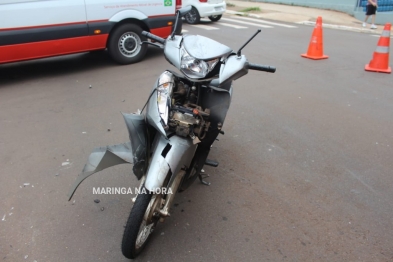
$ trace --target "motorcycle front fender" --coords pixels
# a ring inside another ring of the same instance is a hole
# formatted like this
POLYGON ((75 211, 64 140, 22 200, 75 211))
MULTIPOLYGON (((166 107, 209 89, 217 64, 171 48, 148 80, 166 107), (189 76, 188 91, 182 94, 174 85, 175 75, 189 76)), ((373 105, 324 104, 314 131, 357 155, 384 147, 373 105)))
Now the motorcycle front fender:
POLYGON ((188 167, 196 151, 197 145, 194 145, 191 139, 177 136, 173 136, 168 139, 163 136, 157 135, 153 143, 153 154, 151 162, 148 169, 145 184, 146 189, 155 192, 160 190, 169 171, 175 176, 177 175, 182 167, 188 167))
POLYGON ((87 162, 81 174, 77 178, 70 190, 68 195, 70 201, 78 186, 88 177, 93 174, 109 167, 124 163, 133 164, 133 157, 131 145, 131 141, 127 143, 121 144, 104 147, 100 147, 93 150, 89 157, 87 162))

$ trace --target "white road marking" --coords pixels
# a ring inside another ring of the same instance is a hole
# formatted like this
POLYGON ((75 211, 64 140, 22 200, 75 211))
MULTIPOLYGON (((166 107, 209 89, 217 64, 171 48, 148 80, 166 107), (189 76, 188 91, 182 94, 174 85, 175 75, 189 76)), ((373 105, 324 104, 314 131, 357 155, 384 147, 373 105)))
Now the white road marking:
POLYGON ((296 26, 284 24, 272 22, 264 20, 251 18, 245 17, 237 17, 235 18, 249 21, 252 21, 256 23, 260 23, 272 25, 284 27, 289 28, 297 28, 296 26))
POLYGON ((242 21, 241 21, 235 19, 225 18, 221 18, 221 20, 232 22, 233 22, 249 25, 257 27, 266 28, 274 28, 271 26, 265 25, 253 23, 242 21))
POLYGON ((240 29, 249 28, 247 27, 236 25, 230 24, 221 22, 218 23, 221 25, 225 25, 223 26, 231 27, 236 29, 240 29))
MULTIPOLYGON (((372 35, 370 36, 377 37, 381 37, 381 35, 372 35)), ((389 37, 392 39, 393 39, 393 37, 389 37)))
POLYGON ((217 30, 220 28, 205 25, 201 25, 200 24, 196 25, 191 25, 191 26, 207 30, 217 30))
POLYGON ((376 194, 376 192, 371 186, 367 184, 357 175, 353 172, 351 170, 347 169, 348 172, 362 184, 372 192, 376 194))

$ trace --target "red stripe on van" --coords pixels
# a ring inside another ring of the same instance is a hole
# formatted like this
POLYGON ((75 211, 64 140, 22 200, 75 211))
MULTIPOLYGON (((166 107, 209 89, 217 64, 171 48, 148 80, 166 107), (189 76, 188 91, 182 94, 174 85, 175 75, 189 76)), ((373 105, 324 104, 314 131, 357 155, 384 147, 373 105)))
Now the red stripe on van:
POLYGON ((86 24, 86 22, 73 22, 73 23, 55 24, 44 25, 36 26, 25 27, 9 28, 0 29, 0 31, 10 31, 19 30, 34 29, 43 28, 59 26, 71 25, 86 24))
POLYGON ((0 64, 5 63, 42 58, 69 54, 94 50, 105 49, 108 36, 108 34, 102 34, 104 35, 89 36, 56 40, 37 42, 21 44, 10 45, 4 46, 0 46, 0 64))
POLYGON ((0 29, 0 31, 11 31, 18 30, 35 29, 44 28, 60 26, 74 25, 90 23, 104 22, 108 22, 108 20, 92 20, 92 21, 85 22, 87 21, 79 22, 64 23, 58 24, 51 24, 36 26, 23 27, 7 28, 0 29))
POLYGON ((152 34, 154 34, 163 38, 169 37, 167 36, 170 35, 172 31, 172 27, 170 26, 166 26, 168 27, 164 27, 152 29, 150 30, 152 34))
POLYGON ((150 16, 147 18, 152 18, 167 17, 175 17, 175 14, 167 14, 165 15, 160 15, 154 16, 150 16))

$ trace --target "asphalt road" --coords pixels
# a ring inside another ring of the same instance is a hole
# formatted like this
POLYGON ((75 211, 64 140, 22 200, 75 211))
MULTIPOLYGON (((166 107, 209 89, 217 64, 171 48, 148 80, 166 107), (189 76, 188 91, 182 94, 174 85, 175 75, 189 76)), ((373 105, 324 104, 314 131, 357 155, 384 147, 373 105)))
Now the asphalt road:
MULTIPOLYGON (((158 227, 144 252, 137 261, 393 261, 393 161, 393 75, 365 72, 364 65, 369 62, 379 39, 362 33, 324 29, 325 54, 330 55, 328 60, 314 61, 299 57, 307 49, 313 27, 299 25, 295 28, 277 27, 263 30, 243 51, 251 62, 273 65, 278 68, 275 75, 254 71, 235 82, 233 101, 223 128, 226 133, 212 149, 210 158, 220 161, 219 168, 206 168, 211 186, 204 186, 197 182, 187 191, 177 196, 171 217, 158 227)), ((139 184, 128 165, 114 167, 94 175, 82 183, 71 202, 67 202, 67 193, 93 148, 128 141, 128 135, 120 112, 133 112, 142 107, 155 80, 164 69, 171 68, 158 48, 150 48, 146 60, 134 65, 117 66, 104 54, 82 54, 0 66, 0 219, 0 260, 8 261, 128 261, 121 254, 120 247, 123 229, 131 207, 131 195, 93 195, 92 187, 134 187, 139 184)), ((185 25, 189 33, 205 35, 237 49, 257 30, 253 27, 237 30, 225 27, 209 31, 185 25)))

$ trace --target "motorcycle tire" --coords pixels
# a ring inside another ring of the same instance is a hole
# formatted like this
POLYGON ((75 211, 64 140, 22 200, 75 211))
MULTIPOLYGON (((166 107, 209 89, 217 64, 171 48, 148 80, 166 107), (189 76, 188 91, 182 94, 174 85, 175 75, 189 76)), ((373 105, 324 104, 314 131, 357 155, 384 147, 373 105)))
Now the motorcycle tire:
POLYGON ((222 15, 213 15, 215 16, 210 16, 208 17, 211 21, 216 22, 214 21, 219 21, 221 19, 222 15))
POLYGON ((148 192, 146 189, 146 193, 140 193, 137 197, 135 202, 132 208, 128 219, 125 228, 123 236, 121 249, 123 254, 126 258, 133 259, 137 257, 141 252, 145 246, 151 234, 150 228, 146 237, 144 235, 139 236, 144 233, 140 230, 145 230, 146 226, 150 226, 152 224, 153 229, 158 221, 153 222, 148 225, 144 225, 144 217, 147 210, 153 194, 148 192), (142 242, 138 243, 138 237, 145 237, 145 238, 141 240, 142 242))
POLYGON ((140 43, 147 40, 147 38, 141 34, 142 30, 138 25, 132 24, 123 24, 114 29, 114 30, 111 34, 108 43, 108 51, 112 59, 116 62, 120 64, 130 64, 138 62, 142 60, 146 54, 147 50, 147 44, 142 44, 140 43))

